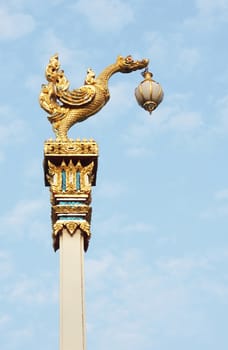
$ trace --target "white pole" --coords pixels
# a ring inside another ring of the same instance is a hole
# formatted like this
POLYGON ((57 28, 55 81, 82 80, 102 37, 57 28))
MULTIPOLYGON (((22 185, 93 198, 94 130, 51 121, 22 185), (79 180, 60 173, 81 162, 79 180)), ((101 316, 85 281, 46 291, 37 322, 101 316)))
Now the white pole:
POLYGON ((60 350, 86 350, 85 323, 85 307, 84 284, 84 238, 80 229, 77 229, 74 235, 70 235, 65 228, 60 236, 60 350))

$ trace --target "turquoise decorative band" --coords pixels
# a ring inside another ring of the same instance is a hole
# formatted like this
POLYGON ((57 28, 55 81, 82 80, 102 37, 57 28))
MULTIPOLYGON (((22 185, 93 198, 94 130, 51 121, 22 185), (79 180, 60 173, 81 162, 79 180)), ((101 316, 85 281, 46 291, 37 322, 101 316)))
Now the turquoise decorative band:
POLYGON ((59 216, 58 219, 58 221, 81 221, 85 220, 85 217, 77 216, 59 216))

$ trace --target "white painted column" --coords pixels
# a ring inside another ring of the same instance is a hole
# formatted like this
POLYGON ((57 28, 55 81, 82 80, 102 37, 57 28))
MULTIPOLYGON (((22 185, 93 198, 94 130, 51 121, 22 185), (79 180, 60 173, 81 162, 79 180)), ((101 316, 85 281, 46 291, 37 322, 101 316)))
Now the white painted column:
POLYGON ((84 238, 79 228, 72 237, 65 228, 60 236, 60 350, 86 350, 85 327, 85 317, 84 284, 84 238))

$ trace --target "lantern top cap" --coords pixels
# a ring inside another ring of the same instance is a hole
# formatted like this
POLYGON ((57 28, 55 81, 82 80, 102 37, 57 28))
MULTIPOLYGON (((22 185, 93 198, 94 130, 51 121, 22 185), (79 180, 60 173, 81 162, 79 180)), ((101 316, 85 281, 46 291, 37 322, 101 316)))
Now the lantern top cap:
POLYGON ((141 73, 145 80, 152 80, 153 74, 147 70, 149 69, 147 68, 141 73))

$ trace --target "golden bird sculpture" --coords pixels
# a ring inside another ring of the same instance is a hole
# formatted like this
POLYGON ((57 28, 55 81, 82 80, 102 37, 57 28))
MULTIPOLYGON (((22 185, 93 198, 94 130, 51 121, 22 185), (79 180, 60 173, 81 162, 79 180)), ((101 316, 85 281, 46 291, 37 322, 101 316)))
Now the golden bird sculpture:
POLYGON ((39 98, 40 106, 49 114, 47 119, 51 122, 57 141, 65 141, 69 140, 67 135, 68 131, 74 124, 85 120, 99 111, 108 101, 110 97, 108 87, 108 83, 111 76, 117 72, 128 73, 148 67, 149 59, 135 60, 129 55, 126 57, 118 56, 116 62, 108 66, 96 77, 94 72, 90 67, 87 71, 87 74, 85 80, 84 85, 79 88, 70 91, 69 88, 70 84, 64 73, 64 71, 60 69, 58 54, 56 54, 50 58, 45 73, 48 83, 42 85, 42 87, 39 98))

